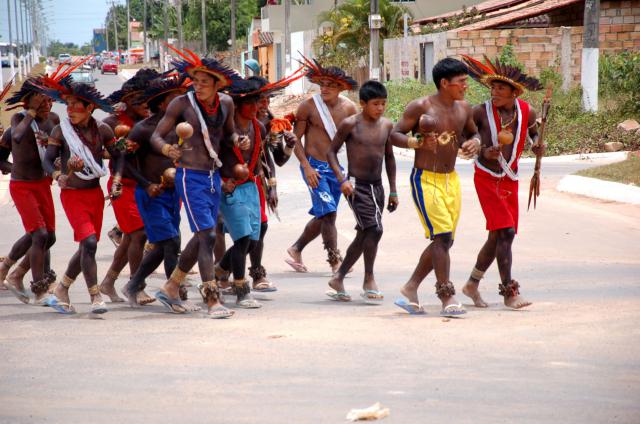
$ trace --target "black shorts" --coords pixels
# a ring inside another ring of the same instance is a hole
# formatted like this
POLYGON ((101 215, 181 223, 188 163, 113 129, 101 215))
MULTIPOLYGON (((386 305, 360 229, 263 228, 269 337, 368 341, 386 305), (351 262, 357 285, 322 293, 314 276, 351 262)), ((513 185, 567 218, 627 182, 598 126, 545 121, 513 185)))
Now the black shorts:
MULTIPOLYGON (((372 227, 376 227, 382 230, 382 211, 384 207, 385 197, 384 189, 381 180, 372 182, 355 179, 354 190, 352 196, 348 197, 347 201, 353 212, 356 220, 356 229, 364 230, 372 227)), ((352 178, 352 184, 354 179, 352 178)))

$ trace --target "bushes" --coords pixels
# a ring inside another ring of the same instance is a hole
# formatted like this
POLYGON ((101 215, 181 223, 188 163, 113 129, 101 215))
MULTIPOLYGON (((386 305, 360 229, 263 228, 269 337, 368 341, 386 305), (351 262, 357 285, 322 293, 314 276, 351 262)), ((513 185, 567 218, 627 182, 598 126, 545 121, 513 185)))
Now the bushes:
POLYGON ((640 52, 625 51, 615 55, 605 55, 601 57, 599 63, 600 93, 604 96, 610 96, 614 95, 619 97, 619 106, 624 112, 640 114, 640 52))

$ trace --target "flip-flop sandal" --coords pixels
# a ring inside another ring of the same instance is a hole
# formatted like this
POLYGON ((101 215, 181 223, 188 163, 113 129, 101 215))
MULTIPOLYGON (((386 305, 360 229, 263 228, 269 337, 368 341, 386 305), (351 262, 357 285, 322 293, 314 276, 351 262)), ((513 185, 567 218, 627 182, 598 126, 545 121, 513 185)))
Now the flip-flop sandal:
POLYGON ((411 315, 425 315, 426 313, 420 304, 411 302, 406 302, 408 301, 402 298, 394 300, 394 304, 407 312, 411 315))
POLYGON ((4 282, 4 287, 8 290, 20 301, 25 304, 29 304, 30 300, 28 293, 24 289, 21 291, 11 284, 7 283, 9 282, 4 282))
POLYGON ((230 310, 220 305, 213 308, 208 311, 208 317, 212 319, 224 319, 232 317, 234 315, 235 311, 230 310))
POLYGON ((96 302, 91 304, 91 313, 94 314, 103 314, 108 312, 108 310, 104 301, 99 301, 101 302, 96 302))
POLYGON ((238 302, 237 300, 236 305, 241 308, 248 309, 255 309, 260 308, 263 306, 259 302, 254 299, 244 299, 238 302))
POLYGON ((365 290, 365 291, 360 294, 360 295, 363 299, 365 304, 374 305, 379 305, 383 303, 384 301, 384 297, 382 292, 378 290, 365 290), (369 295, 372 295, 376 297, 372 297, 369 295))
POLYGON ((55 296, 51 296, 46 299, 47 305, 53 309, 57 312, 61 314, 70 315, 76 313, 75 309, 70 303, 60 302, 55 296))
POLYGON ((307 273, 308 271, 307 267, 304 264, 293 261, 295 260, 289 259, 288 259, 283 260, 297 272, 302 273, 307 273))
POLYGON ((161 291, 155 293, 154 297, 168 309, 171 313, 178 314, 185 314, 187 311, 182 305, 181 299, 174 299, 170 298, 167 294, 161 291))
POLYGON ((454 304, 448 305, 440 311, 440 315, 446 317, 453 317, 462 315, 467 313, 467 312, 463 307, 461 303, 457 303, 459 304, 454 304))
POLYGON ((252 291, 265 293, 266 292, 273 292, 277 291, 277 289, 272 283, 268 282, 261 282, 254 287, 253 286, 252 291))
POLYGON ((346 292, 342 291, 339 292, 333 289, 329 289, 324 293, 333 300, 335 301, 344 302, 349 302, 351 301, 351 297, 346 292))

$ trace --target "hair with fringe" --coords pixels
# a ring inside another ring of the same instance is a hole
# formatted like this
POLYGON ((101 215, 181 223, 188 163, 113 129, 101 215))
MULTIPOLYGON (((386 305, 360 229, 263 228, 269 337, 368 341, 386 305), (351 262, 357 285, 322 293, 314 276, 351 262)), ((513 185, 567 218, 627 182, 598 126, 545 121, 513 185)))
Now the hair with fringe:
POLYGON ((509 84, 515 89, 518 96, 526 90, 536 91, 542 89, 542 85, 538 79, 527 75, 514 66, 501 64, 498 58, 495 59, 495 63, 492 63, 486 55, 484 55, 485 64, 466 55, 462 55, 463 59, 466 63, 469 69, 469 75, 474 79, 485 86, 490 87, 492 81, 500 81, 509 84))
MULTIPOLYGON (((40 94, 41 90, 38 86, 40 77, 30 77, 24 81, 20 89, 11 96, 6 99, 5 102, 8 105, 17 107, 19 106, 23 106, 28 97, 34 94, 40 94)), ((6 109, 9 110, 13 109, 13 107, 6 109)))
POLYGON ((150 82, 139 99, 143 102, 146 102, 153 113, 157 113, 159 104, 164 100, 166 96, 176 91, 185 93, 191 84, 191 81, 187 78, 181 75, 175 73, 162 78, 158 78, 150 82))
POLYGON ((131 78, 123 84, 121 89, 114 92, 106 98, 112 104, 119 103, 132 96, 136 96, 142 93, 148 86, 150 82, 162 76, 156 70, 148 68, 142 68, 131 78))

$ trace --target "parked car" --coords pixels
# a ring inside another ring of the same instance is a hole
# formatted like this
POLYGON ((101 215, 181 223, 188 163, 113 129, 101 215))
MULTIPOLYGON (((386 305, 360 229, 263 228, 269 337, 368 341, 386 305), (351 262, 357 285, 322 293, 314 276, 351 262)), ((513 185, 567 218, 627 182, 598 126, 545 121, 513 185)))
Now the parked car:
POLYGON ((58 61, 60 64, 65 63, 71 62, 72 58, 71 55, 65 53, 61 53, 58 57, 58 61))
POLYGON ((79 83, 84 83, 92 87, 95 87, 95 83, 96 79, 93 77, 92 73, 85 70, 80 70, 82 71, 75 71, 71 73, 71 76, 74 82, 79 83))
POLYGON ((104 74, 108 72, 111 72, 117 75, 118 73, 118 63, 112 60, 106 60, 102 65, 101 69, 101 73, 104 74))

